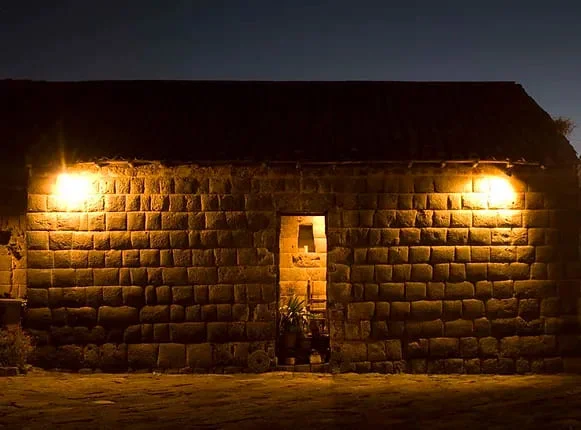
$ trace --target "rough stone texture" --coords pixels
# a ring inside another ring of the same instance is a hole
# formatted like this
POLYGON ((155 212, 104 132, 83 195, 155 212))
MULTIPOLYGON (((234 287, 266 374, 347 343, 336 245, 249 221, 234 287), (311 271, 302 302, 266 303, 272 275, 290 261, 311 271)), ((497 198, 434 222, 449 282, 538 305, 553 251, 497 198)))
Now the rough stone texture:
POLYGON ((280 301, 291 295, 318 297, 322 316, 328 311, 332 348, 342 351, 355 370, 388 369, 435 373, 474 373, 551 372, 572 368, 581 351, 581 342, 570 340, 579 334, 577 303, 580 295, 581 265, 579 261, 576 171, 568 168, 515 167, 511 177, 491 167, 414 167, 410 169, 357 167, 316 168, 250 167, 163 167, 153 164, 139 167, 124 166, 82 167, 96 173, 95 194, 83 208, 66 212, 46 185, 55 177, 36 170, 31 177, 26 222, 19 218, 1 219, 1 230, 12 230, 14 241, 0 245, 0 289, 22 297, 28 286, 29 311, 25 322, 51 347, 38 351, 38 362, 50 367, 71 366, 87 345, 97 345, 101 358, 87 360, 88 366, 115 369, 131 367, 183 367, 213 369, 231 355, 239 366, 254 349, 269 350, 276 341, 275 313, 280 301), (299 249, 296 238, 300 225, 313 224, 312 253, 299 249), (514 191, 508 200, 490 192, 489 177, 503 177, 514 191))
MULTIPOLYGON (((27 264, 26 251, 27 247, 26 228, 26 218, 23 216, 16 216, 0 215, 0 298, 4 297, 15 298, 25 298, 27 286, 27 264)), ((36 250, 48 250, 48 232, 39 232, 34 239, 36 247, 32 248, 36 250)), ((52 255, 48 254, 48 259, 40 262, 41 269, 44 267, 43 264, 52 265, 51 259, 52 255)), ((40 279, 37 280, 42 283, 40 279)))

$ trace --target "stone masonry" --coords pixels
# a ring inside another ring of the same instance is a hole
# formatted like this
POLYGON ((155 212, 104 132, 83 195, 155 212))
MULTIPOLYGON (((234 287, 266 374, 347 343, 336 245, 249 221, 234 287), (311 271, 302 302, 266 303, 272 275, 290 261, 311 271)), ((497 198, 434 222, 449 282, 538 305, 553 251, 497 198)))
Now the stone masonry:
POLYGON ((26 248, 25 241, 26 219, 22 216, 9 216, 5 215, 0 217, 0 299, 5 298, 22 298, 26 296, 26 248))
POLYGON ((39 339, 34 362, 45 367, 120 369, 239 369, 244 367, 249 353, 260 349, 274 355, 279 273, 278 227, 280 214, 327 214, 327 301, 333 359, 345 369, 359 371, 459 372, 476 373, 553 372, 575 368, 580 353, 578 307, 581 269, 578 245, 578 191, 575 170, 516 166, 511 177, 489 167, 402 168, 336 167, 164 167, 155 164, 133 167, 122 163, 101 167, 80 164, 74 168, 97 175, 97 195, 83 211, 65 212, 52 194, 55 172, 33 171, 29 188, 27 223, 28 311, 25 323, 39 339), (505 177, 515 193, 510 202, 497 205, 484 184, 489 175, 505 177))

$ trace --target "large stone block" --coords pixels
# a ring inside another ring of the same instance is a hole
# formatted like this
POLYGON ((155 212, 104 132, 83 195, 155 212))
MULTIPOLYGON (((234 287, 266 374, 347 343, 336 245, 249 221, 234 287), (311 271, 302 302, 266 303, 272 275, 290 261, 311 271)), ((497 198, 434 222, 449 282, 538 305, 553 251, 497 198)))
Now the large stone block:
POLYGON ((249 283, 269 283, 274 281, 275 276, 270 267, 268 266, 233 266, 229 267, 218 267, 218 282, 226 284, 249 283))
POLYGON ((421 241, 421 229, 417 228, 404 228, 400 229, 386 229, 382 230, 382 243, 387 246, 392 245, 419 245, 421 241))
POLYGON ((460 356, 464 358, 474 358, 478 356, 478 347, 479 343, 477 338, 473 337, 465 337, 460 339, 460 356))
POLYGON ((433 224, 432 222, 433 227, 450 227, 450 212, 446 210, 437 210, 433 211, 433 224))
POLYGON ((537 357, 550 355, 556 353, 556 340, 555 336, 542 335, 544 336, 523 336, 519 338, 519 342, 520 354, 524 356, 533 356, 537 357))
POLYGON ((548 297, 550 298, 545 298, 541 300, 540 305, 540 315, 544 317, 549 317, 558 316, 560 311, 560 298, 556 297, 548 297))
POLYGON ((98 324, 107 327, 117 328, 120 327, 125 327, 138 322, 139 318, 137 309, 132 307, 126 306, 115 307, 107 306, 103 306, 99 308, 98 315, 98 324))
POLYGON ((166 344, 160 344, 158 358, 157 367, 163 369, 180 369, 185 367, 186 361, 186 345, 182 344, 172 343, 166 344))
POLYGON ((49 288, 52 284, 52 278, 50 269, 27 269, 27 283, 29 288, 49 288))
POLYGON ((228 249, 229 248, 219 248, 214 250, 214 261, 216 266, 235 266, 237 263, 237 254, 236 249, 232 248, 228 249))
POLYGON ((427 245, 445 245, 447 241, 447 235, 448 229, 444 228, 422 228, 421 233, 421 243, 427 245))
POLYGON ((472 192, 472 179, 470 176, 456 175, 451 176, 443 175, 439 175, 434 178, 435 186, 435 191, 438 193, 467 193, 472 192))
POLYGON ((455 248, 451 246, 433 246, 431 249, 431 257, 430 261, 435 264, 440 263, 449 263, 454 261, 455 252, 455 248))
POLYGON ((106 231, 121 231, 126 230, 127 226, 127 217, 125 212, 109 212, 105 214, 106 231))
POLYGON ((441 263, 437 264, 433 264, 433 280, 436 281, 448 281, 450 276, 450 263, 441 263))
POLYGON ((143 306, 145 302, 144 290, 143 287, 137 286, 126 286, 122 288, 123 299, 123 303, 128 306, 137 307, 137 308, 143 306))
POLYGON ((142 343, 142 326, 138 324, 136 325, 132 325, 126 328, 123 333, 123 342, 128 344, 133 343, 142 343))
POLYGON ((429 209, 444 210, 448 209, 447 195, 439 193, 430 193, 427 197, 427 204, 429 209))
POLYGON ((429 340, 429 349, 430 357, 438 357, 440 358, 455 357, 459 355, 459 340, 455 338, 433 338, 429 340))
POLYGON ((374 270, 375 274, 375 281, 379 282, 379 283, 392 281, 393 277, 393 269, 392 265, 376 265, 374 270))
POLYGON ((540 299, 520 299, 518 307, 518 316, 528 321, 536 319, 540 317, 540 299))
POLYGON ((426 283, 420 282, 405 282, 405 291, 406 299, 411 300, 418 300, 426 298, 426 283))
POLYGON ((478 318, 484 316, 485 310, 485 306, 482 300, 471 299, 467 299, 462 301, 463 311, 462 309, 462 314, 465 318, 469 319, 473 319, 478 318))
POLYGON ((372 320, 374 315, 375 309, 375 302, 360 302, 358 303, 349 303, 347 306, 347 316, 348 320, 354 322, 364 320, 372 320))
POLYGON ((368 360, 372 362, 381 361, 385 361, 386 359, 385 342, 372 342, 367 345, 368 351, 368 360))
POLYGON ((405 296, 405 283, 381 283, 379 287, 379 298, 383 300, 394 300, 403 299, 405 296))
POLYGON ((557 296, 557 290, 555 281, 545 280, 518 280, 514 282, 514 291, 517 298, 544 298, 557 296))
POLYGON ((127 344, 117 344, 107 343, 100 346, 100 365, 99 367, 103 370, 127 370, 127 344))
POLYGON ((369 282, 374 282, 374 266, 370 265, 355 265, 351 267, 351 282, 362 282, 360 283, 369 282))
POLYGON ((185 320, 186 316, 186 311, 183 305, 171 305, 169 311, 170 322, 182 322, 185 320))
POLYGON ((201 343, 203 344, 191 345, 187 345, 187 360, 188 366, 194 369, 207 369, 213 366, 214 362, 213 363, 212 345, 208 343, 201 343))
POLYGON ((447 321, 454 320, 462 317, 462 300, 444 300, 443 303, 443 319, 447 321))
POLYGON ((490 229, 484 228, 469 228, 469 241, 471 245, 491 245, 491 234, 490 229))
POLYGON ((233 301, 233 285, 224 284, 222 285, 209 285, 209 299, 210 303, 229 303, 233 301))
MULTIPOLYGON (((123 291, 122 287, 117 286, 115 287, 102 287, 101 290, 103 295, 102 298, 102 303, 107 306, 111 306, 116 307, 123 305, 123 291)), ((62 295, 62 290, 60 290, 60 291, 62 295)))
POLYGON ((420 301, 415 301, 411 303, 411 317, 418 320, 432 320, 440 318, 442 315, 442 301, 430 301, 422 300, 420 301))
MULTIPOLYGON (((94 269, 93 274, 94 286, 110 286, 119 284, 119 269, 115 268, 104 268, 102 269, 94 269)), ((65 286, 64 284, 59 286, 65 286)))
POLYGON ((493 246, 490 250, 490 262, 512 262, 516 261, 516 246, 493 246))
POLYGON ((130 368, 135 369, 146 369, 150 370, 156 368, 158 359, 158 345, 154 344, 131 344, 127 346, 127 361, 130 368))
POLYGON ((442 282, 428 282, 427 285, 427 297, 433 300, 440 300, 444 298, 445 297, 444 292, 445 288, 445 284, 442 282))
POLYGON ((398 321, 406 320, 410 313, 411 306, 409 302, 391 302, 391 306, 390 313, 392 320, 400 320, 398 321))
POLYGON ((417 282, 427 282, 432 280, 433 274, 433 266, 429 264, 412 264, 411 271, 411 280, 417 282))
POLYGON ((516 334, 517 330, 517 318, 501 318, 499 319, 494 319, 490 321, 490 332, 493 336, 497 337, 501 337, 512 336, 516 334))
POLYGON ((52 317, 51 310, 47 307, 44 308, 28 309, 25 315, 25 322, 27 327, 40 328, 47 328, 51 325, 52 321, 52 317))
POLYGON ((444 335, 450 337, 467 337, 473 335, 473 322, 469 320, 459 319, 458 320, 448 321, 445 322, 445 330, 444 335))
POLYGON ((351 343, 344 343, 340 344, 340 348, 343 355, 346 360, 352 362, 359 362, 367 360, 367 348, 365 343, 361 342, 355 342, 351 343))
POLYGON ((433 211, 429 210, 425 210, 426 205, 425 196, 414 195, 413 203, 414 209, 419 209, 416 216, 415 226, 421 228, 428 227, 432 227, 433 223, 433 211))
POLYGON ((180 284, 188 284, 201 285, 214 284, 218 282, 218 269, 214 267, 188 267, 187 270, 187 281, 180 284))
POLYGON ((473 218, 473 227, 479 227, 492 228, 497 227, 497 211, 480 210, 476 210, 472 212, 473 218))
POLYGON ((276 331, 274 322, 247 322, 246 325, 246 334, 249 341, 255 341, 274 340, 276 331))
POLYGON ((466 268, 464 263, 449 263, 449 276, 448 280, 451 282, 461 282, 466 280, 466 268))
POLYGON ((462 193, 462 207, 465 209, 487 209, 488 205, 488 199, 486 193, 462 193))
POLYGON ((414 246, 409 248, 409 263, 415 264, 426 263, 430 261, 430 247, 426 246, 414 246))
POLYGON ((509 263, 488 263, 487 269, 488 271, 488 279, 493 281, 500 280, 505 280, 510 278, 510 267, 509 263))
POLYGON ((97 319, 97 310, 93 308, 89 307, 83 307, 79 308, 67 308, 67 324, 74 327, 79 326, 83 326, 92 327, 96 325, 97 319))
POLYGON ((329 286, 328 293, 328 299, 329 303, 347 303, 351 301, 351 284, 347 283, 336 283, 332 282, 329 286))
POLYGON ((185 305, 190 305, 194 303, 194 291, 192 286, 175 286, 171 288, 172 294, 172 302, 176 304, 185 305))
MULTIPOLYGON (((520 340, 518 336, 509 336, 501 339, 500 342, 500 352, 502 356, 507 357, 513 358, 517 358, 521 355, 520 348, 520 340)), ((490 351, 488 355, 495 355, 498 351, 497 347, 496 349, 490 351)), ((492 341, 489 342, 492 344, 492 341)), ((496 339, 493 340, 496 341, 496 339)))
POLYGON ((54 266, 54 256, 55 252, 49 251, 37 251, 29 250, 27 254, 28 260, 28 267, 32 269, 52 269, 54 266))
POLYGON ((474 297, 474 284, 467 282, 448 282, 445 286, 445 297, 449 299, 455 299, 453 298, 461 299, 465 299, 474 297))
MULTIPOLYGON (((201 310, 201 305, 195 305, 191 306, 187 306, 185 310, 185 317, 186 321, 190 322, 193 321, 202 321, 201 310)), ((171 310, 170 313, 171 315, 171 310)))
POLYGON ((392 281, 401 282, 409 281, 411 278, 411 265, 409 264, 395 264, 397 265, 393 265, 392 281))
POLYGON ((491 299, 486 302, 486 312, 488 317, 492 319, 495 318, 507 318, 516 317, 518 308, 518 300, 515 298, 508 299, 491 299))
POLYGON ((142 307, 139 313, 139 320, 143 323, 164 323, 170 321, 170 309, 169 305, 156 305, 152 306, 148 305, 143 307, 142 307))
POLYGON ((27 288, 27 304, 29 308, 38 308, 47 307, 49 303, 48 298, 48 290, 44 289, 36 288, 27 288))
POLYGON ((469 242, 468 239, 469 230, 466 228, 452 228, 448 229, 447 238, 447 243, 450 245, 465 245, 469 242))

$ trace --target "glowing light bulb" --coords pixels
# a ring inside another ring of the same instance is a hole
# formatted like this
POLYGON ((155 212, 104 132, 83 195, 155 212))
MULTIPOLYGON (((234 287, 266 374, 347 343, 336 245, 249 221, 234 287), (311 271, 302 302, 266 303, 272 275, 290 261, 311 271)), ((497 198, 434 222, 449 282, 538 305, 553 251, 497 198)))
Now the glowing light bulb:
POLYGON ((510 206, 513 204, 515 197, 515 193, 511 185, 506 179, 498 177, 491 177, 488 181, 488 191, 489 205, 490 207, 501 208, 510 206))
POLYGON ((77 174, 62 173, 57 178, 55 189, 55 194, 58 198, 61 205, 68 210, 80 209, 88 200, 91 193, 92 183, 91 177, 87 175, 77 174))

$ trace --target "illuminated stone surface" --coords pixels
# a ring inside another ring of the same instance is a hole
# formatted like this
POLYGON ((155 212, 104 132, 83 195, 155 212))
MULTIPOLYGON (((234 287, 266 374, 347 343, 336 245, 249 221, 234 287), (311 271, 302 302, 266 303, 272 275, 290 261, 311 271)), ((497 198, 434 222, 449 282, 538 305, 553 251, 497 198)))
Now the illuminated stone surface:
POLYGON ((10 219, 23 255, 19 259, 5 248, 0 249, 0 288, 29 296, 29 312, 24 324, 42 339, 35 361, 46 367, 62 367, 77 355, 92 355, 86 366, 106 369, 172 367, 191 362, 211 371, 225 363, 243 369, 249 352, 274 350, 278 299, 293 294, 304 297, 308 286, 329 313, 331 349, 348 357, 350 369, 363 372, 375 369, 426 372, 510 373, 528 369, 544 373, 561 369, 564 359, 581 355, 577 303, 581 295, 578 244, 577 188, 562 186, 576 178, 575 170, 516 167, 510 177, 490 167, 401 168, 337 167, 289 169, 272 167, 168 167, 152 166, 87 168, 99 178, 98 194, 83 210, 65 210, 46 185, 55 174, 38 172, 31 178, 27 219, 10 219), (298 248, 295 238, 300 223, 313 225, 308 252, 298 248), (326 214, 319 218, 311 216, 281 218, 285 213, 326 214))

